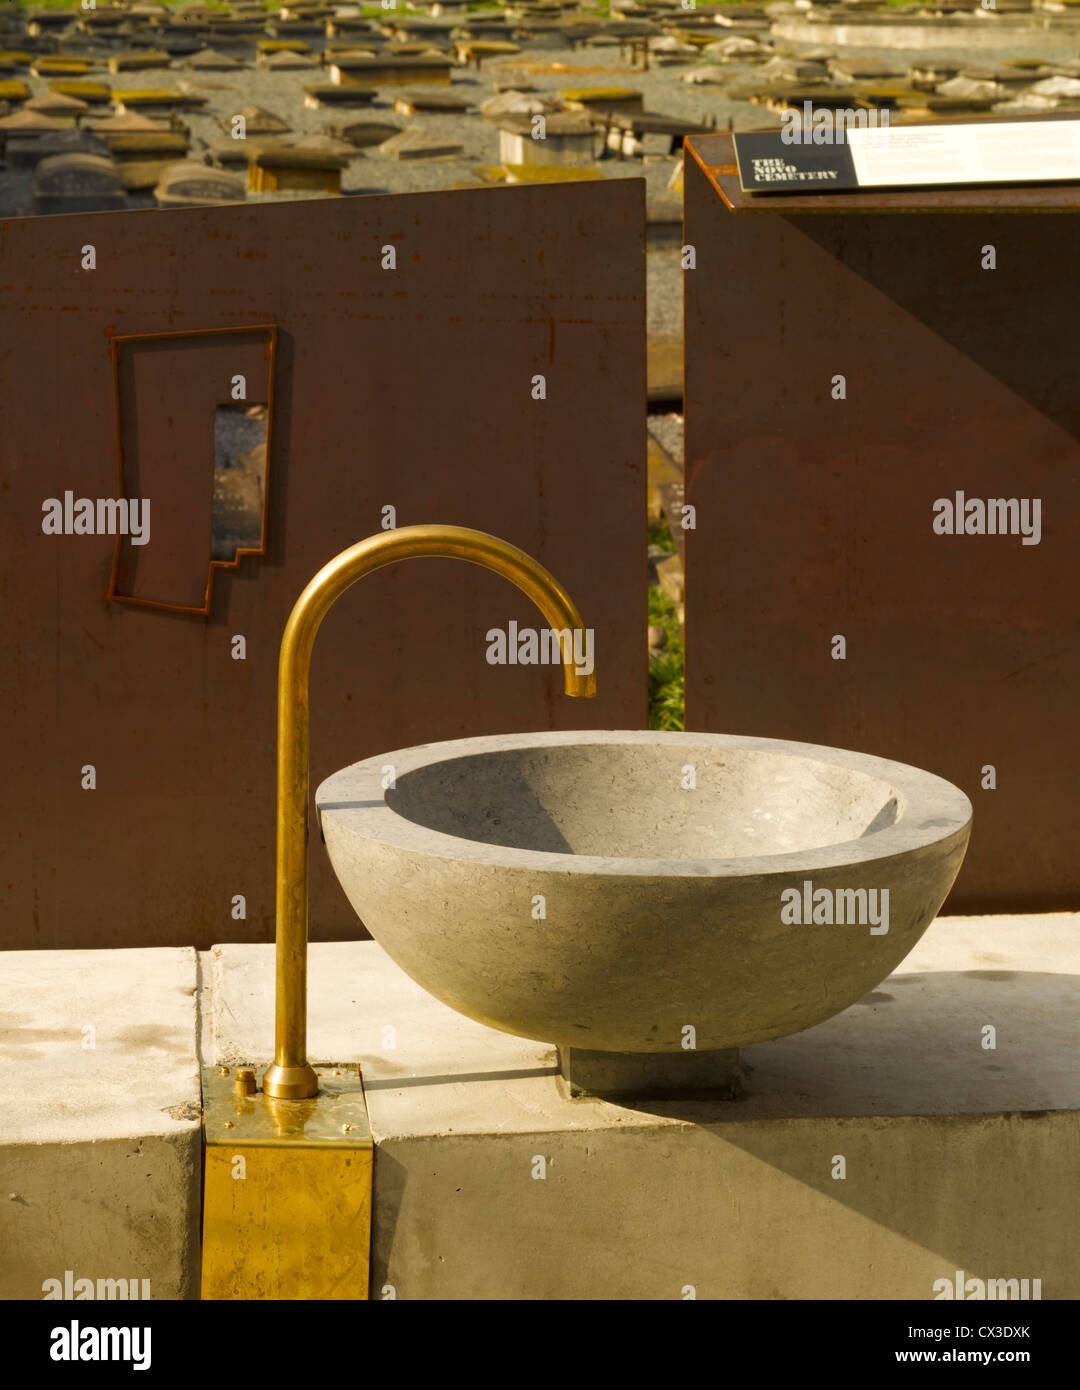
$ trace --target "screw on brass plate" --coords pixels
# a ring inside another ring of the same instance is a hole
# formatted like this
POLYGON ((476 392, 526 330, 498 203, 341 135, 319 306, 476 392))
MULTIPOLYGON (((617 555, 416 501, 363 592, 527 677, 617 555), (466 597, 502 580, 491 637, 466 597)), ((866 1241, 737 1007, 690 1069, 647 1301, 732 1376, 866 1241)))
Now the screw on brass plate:
POLYGON ((331 1075, 336 1076, 340 1076, 342 1072, 338 1069, 334 1069, 331 1071, 331 1075))
POLYGON ((241 1067, 237 1069, 234 1085, 234 1092, 238 1095, 253 1095, 256 1091, 255 1069, 251 1067, 241 1067))
POLYGON ((341 1127, 342 1133, 347 1134, 351 1132, 351 1125, 347 1123, 343 1123, 341 1127))
POLYGON ((224 1077, 229 1075, 229 1068, 226 1066, 221 1066, 219 1069, 219 1074, 224 1077))
POLYGON ((223 1121, 223 1128, 233 1128, 233 1122, 231 1121, 223 1121))

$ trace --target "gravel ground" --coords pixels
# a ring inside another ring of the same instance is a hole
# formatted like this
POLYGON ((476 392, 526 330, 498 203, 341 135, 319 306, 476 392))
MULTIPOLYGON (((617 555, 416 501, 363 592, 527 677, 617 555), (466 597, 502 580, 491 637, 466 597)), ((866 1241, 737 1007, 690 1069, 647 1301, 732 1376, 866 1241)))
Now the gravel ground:
POLYGON ((684 457, 684 418, 682 414, 671 413, 650 415, 648 419, 648 430, 681 467, 684 457))
MULTIPOLYGON (((249 68, 233 73, 205 73, 165 70, 119 75, 113 85, 132 88, 183 83, 209 100, 202 110, 183 116, 193 136, 193 153, 198 153, 198 142, 223 138, 222 120, 226 121, 249 102, 266 108, 288 121, 295 138, 329 132, 330 125, 369 118, 425 129, 462 146, 462 156, 398 161, 373 148, 359 153, 342 174, 342 189, 349 193, 405 193, 443 189, 456 183, 475 182, 477 168, 499 164, 498 129, 475 113, 424 113, 406 117, 393 112, 394 97, 410 89, 383 87, 373 105, 354 109, 305 108, 303 86, 328 79, 323 71, 302 70, 275 73, 249 68)), ((716 117, 720 130, 731 116, 740 126, 768 125, 767 112, 746 102, 729 102, 716 87, 694 87, 677 80, 681 65, 641 72, 620 65, 610 50, 574 50, 529 44, 520 56, 487 64, 479 70, 454 69, 451 91, 474 101, 476 106, 495 94, 494 73, 497 65, 523 71, 523 59, 529 68, 559 63, 565 70, 551 73, 528 71, 524 75, 536 92, 554 92, 573 86, 623 85, 642 89, 645 108, 689 119, 716 117)), ((646 177, 650 193, 663 193, 671 173, 672 163, 611 160, 601 161, 598 169, 608 177, 646 177)), ((414 90, 435 96, 445 88, 424 84, 414 90)), ((31 79, 31 85, 44 90, 48 83, 31 79)), ((322 44, 312 39, 313 51, 321 51, 322 44)))
POLYGON ((683 274, 680 249, 652 251, 646 261, 647 331, 651 334, 682 334, 683 320, 683 274))

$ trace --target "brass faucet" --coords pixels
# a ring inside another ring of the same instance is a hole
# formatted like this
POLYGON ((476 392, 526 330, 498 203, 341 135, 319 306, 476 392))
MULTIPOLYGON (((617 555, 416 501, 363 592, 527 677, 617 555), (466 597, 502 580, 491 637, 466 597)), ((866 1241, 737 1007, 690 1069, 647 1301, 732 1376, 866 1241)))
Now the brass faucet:
POLYGON ((571 642, 562 642, 565 694, 588 699, 596 694, 595 673, 581 674, 573 661, 573 633, 584 628, 578 610, 558 580, 522 550, 485 532, 448 525, 416 525, 373 535, 337 555, 313 577, 297 601, 285 627, 279 657, 277 739, 276 966, 275 1060, 263 1076, 264 1094, 280 1099, 304 1099, 318 1094, 318 1078, 306 1058, 307 989, 309 793, 309 682, 311 653, 319 626, 332 605, 354 582, 378 568, 412 557, 457 557, 504 575, 531 599, 555 631, 571 630, 571 642))

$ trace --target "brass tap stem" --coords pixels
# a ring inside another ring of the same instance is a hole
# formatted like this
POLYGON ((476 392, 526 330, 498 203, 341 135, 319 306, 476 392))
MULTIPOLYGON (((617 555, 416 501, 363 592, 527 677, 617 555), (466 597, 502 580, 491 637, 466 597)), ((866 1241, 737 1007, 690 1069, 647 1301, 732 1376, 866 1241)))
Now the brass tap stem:
POLYGON ((311 1098, 318 1093, 318 1079, 306 1056, 308 899, 309 775, 309 682, 312 647, 321 622, 336 600, 356 581, 378 568, 412 557, 456 557, 495 571, 510 580, 535 603, 552 629, 571 632, 571 644, 563 643, 564 689, 568 696, 589 698, 596 694, 595 673, 581 674, 573 662, 572 634, 585 628, 576 606, 555 578, 521 549, 482 531, 446 525, 419 525, 378 533, 341 552, 315 575, 298 599, 287 622, 280 649, 278 695, 275 1062, 263 1075, 264 1094, 280 1099, 311 1098))

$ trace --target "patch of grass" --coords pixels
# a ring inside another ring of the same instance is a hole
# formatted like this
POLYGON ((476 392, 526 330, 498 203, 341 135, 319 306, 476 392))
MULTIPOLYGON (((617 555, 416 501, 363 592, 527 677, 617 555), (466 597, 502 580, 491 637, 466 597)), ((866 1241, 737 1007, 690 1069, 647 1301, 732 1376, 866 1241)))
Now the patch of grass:
MULTIPOLYGON (((661 625, 668 629, 669 625, 674 626, 677 637, 678 631, 674 606, 661 589, 656 586, 650 586, 648 592, 648 616, 650 625, 661 625)), ((668 636, 672 635, 670 630, 668 636)))
POLYGON ((662 519, 656 522, 650 521, 648 525, 648 544, 660 546, 666 551, 674 552, 676 548, 667 520, 662 519))
POLYGON ((681 731, 685 728, 685 652, 675 606, 659 587, 650 587, 648 594, 648 612, 650 624, 658 624, 664 627, 667 634, 667 645, 650 661, 649 678, 649 727, 653 729, 681 731))
POLYGON ((656 730, 681 731, 685 730, 685 679, 682 644, 677 642, 674 649, 666 649, 656 657, 650 665, 649 680, 649 727, 656 730))

